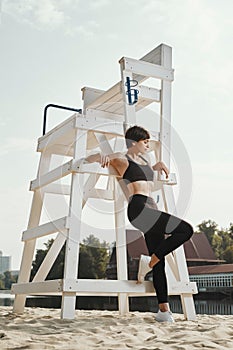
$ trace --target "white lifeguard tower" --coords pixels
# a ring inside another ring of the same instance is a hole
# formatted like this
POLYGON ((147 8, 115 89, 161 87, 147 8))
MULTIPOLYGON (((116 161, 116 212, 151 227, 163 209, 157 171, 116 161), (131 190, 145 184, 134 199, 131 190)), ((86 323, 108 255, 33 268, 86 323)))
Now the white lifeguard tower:
MULTIPOLYGON (((85 295, 107 295, 118 296, 120 314, 126 314, 129 310, 128 298, 135 296, 156 295, 151 281, 146 281, 142 284, 136 284, 136 281, 129 281, 127 277, 127 265, 125 219, 125 194, 119 176, 113 168, 104 169, 97 163, 88 163, 83 160, 86 156, 99 150, 107 154, 118 151, 122 147, 125 129, 129 126, 136 124, 137 113, 149 105, 155 103, 160 105, 160 123, 159 130, 149 130, 151 135, 150 149, 156 161, 163 160, 169 169, 171 158, 170 152, 171 124, 171 86, 174 74, 172 67, 172 48, 166 45, 161 44, 139 60, 126 57, 120 59, 121 80, 107 91, 86 87, 82 88, 83 98, 83 106, 82 113, 76 113, 38 139, 38 150, 41 154, 37 178, 31 182, 30 190, 34 192, 28 227, 22 234, 24 248, 18 282, 12 286, 12 291, 15 295, 14 312, 19 313, 23 312, 27 295, 62 295, 61 318, 73 319, 75 315, 75 308, 76 296, 85 295), (117 280, 104 280, 82 279, 77 278, 79 255, 79 246, 81 233, 82 211, 89 198, 101 198, 114 202, 117 262, 117 280), (53 193, 59 196, 70 195, 69 206, 69 213, 58 219, 41 224, 40 219, 46 193, 53 193), (29 281, 33 258, 37 239, 54 233, 58 234, 32 281, 29 281), (65 242, 66 248, 63 279, 51 280, 45 280, 65 242), (53 169, 50 168, 51 160, 54 155, 64 157, 70 157, 68 161, 53 169), (108 176, 109 180, 105 189, 99 189, 95 187, 100 176, 108 176), (150 78, 160 81, 160 89, 141 84, 150 78), (68 174, 72 178, 69 185, 58 183, 58 179, 64 179, 68 174)), ((196 282, 190 282, 183 247, 166 257, 166 266, 168 281, 169 295, 180 295, 185 319, 191 320, 195 319, 195 311, 193 299, 193 294, 197 293, 196 282)), ((176 215, 175 201, 172 186, 173 182, 168 182, 158 178, 155 182, 154 192, 161 191, 165 210, 176 215)))

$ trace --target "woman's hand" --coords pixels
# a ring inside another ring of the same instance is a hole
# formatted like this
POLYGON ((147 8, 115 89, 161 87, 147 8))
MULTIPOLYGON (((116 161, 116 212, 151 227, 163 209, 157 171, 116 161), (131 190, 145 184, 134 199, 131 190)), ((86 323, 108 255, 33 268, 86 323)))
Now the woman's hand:
POLYGON ((167 168, 163 162, 160 162, 156 163, 153 167, 152 166, 153 170, 161 172, 159 173, 162 174, 164 172, 166 176, 166 178, 168 178, 169 172, 168 168, 167 168))
POLYGON ((109 167, 110 163, 110 159, 109 155, 106 155, 100 154, 100 161, 101 167, 106 168, 104 167, 109 167))

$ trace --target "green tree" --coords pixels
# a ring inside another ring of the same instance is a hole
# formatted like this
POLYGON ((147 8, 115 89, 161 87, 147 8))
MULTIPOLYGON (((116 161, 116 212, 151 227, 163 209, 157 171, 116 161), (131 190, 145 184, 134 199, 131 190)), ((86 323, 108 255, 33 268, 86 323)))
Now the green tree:
POLYGON ((109 260, 108 250, 107 249, 100 246, 101 247, 95 247, 83 244, 81 244, 80 247, 80 254, 79 259, 80 259, 78 275, 79 275, 79 278, 85 278, 96 279, 100 278, 100 279, 105 277, 105 275, 107 264, 109 260))
MULTIPOLYGON (((107 265, 109 260, 108 249, 108 245, 105 241, 101 243, 94 235, 90 235, 80 244, 79 259, 79 278, 104 278, 107 265)), ((48 280, 57 279, 63 278, 64 265, 65 253, 65 244, 60 252, 49 273, 46 279, 48 280)), ((44 258, 48 252, 53 243, 53 238, 44 244, 46 249, 37 249, 35 260, 33 262, 31 274, 31 279, 33 279, 41 264, 44 258)))
POLYGON ((209 220, 207 221, 203 221, 201 224, 197 225, 198 229, 197 233, 203 232, 206 236, 210 244, 212 245, 212 241, 213 237, 217 232, 217 229, 218 225, 213 221, 209 220))
POLYGON ((4 277, 1 273, 0 276, 0 289, 5 289, 4 277))
POLYGON ((13 277, 10 271, 5 271, 4 274, 4 288, 8 290, 12 288, 11 287, 12 283, 15 283, 16 282, 16 278, 14 275, 13 277))
POLYGON ((222 237, 220 235, 216 234, 214 234, 212 238, 212 244, 211 244, 216 256, 218 259, 222 259, 223 252, 222 241, 222 237))
POLYGON ((218 229, 218 225, 213 221, 209 220, 207 221, 203 221, 201 224, 197 225, 198 229, 197 233, 202 232, 206 235, 215 253, 217 258, 221 260, 226 260, 227 264, 233 262, 232 254, 233 238, 233 224, 231 223, 230 222, 230 227, 227 229, 218 229))
MULTIPOLYGON (((64 257, 65 255, 65 245, 64 245, 61 250, 46 278, 46 280, 50 280, 63 278, 64 257)), ((32 264, 31 279, 32 280, 39 268, 45 257, 52 245, 55 239, 51 239, 47 241, 49 242, 44 243, 45 247, 45 249, 37 249, 36 255, 35 259, 32 264)))
POLYGON ((230 227, 229 227, 228 231, 230 238, 232 241, 233 243, 233 223, 230 223, 230 227))
POLYGON ((227 247, 223 253, 223 259, 228 263, 233 263, 233 245, 230 245, 232 246, 227 247))

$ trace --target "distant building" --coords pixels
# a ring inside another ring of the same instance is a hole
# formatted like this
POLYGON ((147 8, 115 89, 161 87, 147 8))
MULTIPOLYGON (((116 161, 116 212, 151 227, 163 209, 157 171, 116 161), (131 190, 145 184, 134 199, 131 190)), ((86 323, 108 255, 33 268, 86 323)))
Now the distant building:
POLYGON ((224 264, 225 261, 217 259, 215 254, 205 234, 203 233, 195 233, 189 241, 185 242, 184 247, 185 254, 189 272, 190 280, 196 282, 199 292, 222 293, 228 295, 233 295, 233 264, 224 264))
POLYGON ((213 292, 211 293, 219 292, 233 297, 233 264, 222 264, 218 265, 194 266, 188 268, 190 277, 190 281, 196 281, 199 292, 213 292))
POLYGON ((194 233, 190 240, 184 243, 184 248, 187 264, 189 267, 194 266, 212 265, 224 263, 226 261, 217 259, 217 258, 205 234, 203 233, 194 233))
POLYGON ((3 254, 1 250, 0 252, 0 274, 2 274, 7 271, 10 271, 11 267, 11 256, 3 256, 3 254))

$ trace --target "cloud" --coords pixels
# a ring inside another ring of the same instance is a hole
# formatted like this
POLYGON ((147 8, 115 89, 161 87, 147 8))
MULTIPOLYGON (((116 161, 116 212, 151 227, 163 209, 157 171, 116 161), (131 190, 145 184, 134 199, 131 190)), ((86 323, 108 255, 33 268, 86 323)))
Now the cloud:
POLYGON ((9 137, 10 138, 6 138, 3 145, 1 146, 0 151, 0 156, 3 156, 12 152, 16 152, 28 150, 32 148, 32 144, 34 143, 34 140, 30 139, 23 138, 19 138, 9 137))
POLYGON ((103 0, 95 6, 87 1, 80 6, 79 0, 22 0, 18 2, 14 0, 3 0, 3 12, 14 18, 17 22, 26 24, 41 31, 47 31, 62 30, 64 34, 72 36, 77 35, 83 35, 87 37, 93 36, 98 26, 96 20, 91 18, 91 13, 95 12, 98 9, 102 8, 107 2, 103 0), (89 18, 87 19, 87 14, 89 18))
POLYGON ((36 19, 40 24, 55 27, 65 24, 66 20, 66 16, 62 10, 58 9, 53 1, 44 0, 37 3, 36 19))
POLYGON ((68 18, 59 4, 62 2, 57 2, 53 0, 39 0, 41 1, 33 0, 21 0, 20 2, 12 0, 8 0, 3 2, 3 11, 12 16, 17 20, 31 25, 38 28, 44 27, 48 28, 53 29, 65 24, 68 18))

